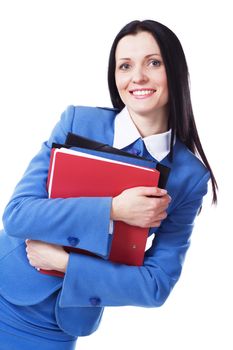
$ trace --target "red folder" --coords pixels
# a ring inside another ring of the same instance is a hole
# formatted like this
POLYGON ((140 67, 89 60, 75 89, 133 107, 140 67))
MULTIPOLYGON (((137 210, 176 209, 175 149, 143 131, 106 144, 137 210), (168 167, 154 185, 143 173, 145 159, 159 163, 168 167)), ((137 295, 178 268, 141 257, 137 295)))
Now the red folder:
MULTIPOLYGON (((64 148, 56 149, 52 149, 47 187, 50 198, 90 197, 114 197, 118 195, 126 189, 141 186, 147 186, 152 187, 158 185, 159 177, 160 174, 158 170, 131 164, 86 153, 64 148)), ((123 222, 117 221, 114 224, 114 230, 112 243, 110 251, 109 260, 119 263, 138 266, 143 264, 145 248, 148 235, 148 229, 129 225, 123 222)), ((63 247, 68 251, 93 255, 95 254, 77 248, 63 247)), ((62 273, 55 271, 41 270, 42 273, 51 274, 63 277, 62 273)))

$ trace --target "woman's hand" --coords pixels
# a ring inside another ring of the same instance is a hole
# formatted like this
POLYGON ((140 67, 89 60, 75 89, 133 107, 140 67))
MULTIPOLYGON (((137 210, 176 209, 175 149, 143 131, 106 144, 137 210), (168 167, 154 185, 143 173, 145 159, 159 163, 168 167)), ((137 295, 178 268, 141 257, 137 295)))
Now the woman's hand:
POLYGON ((156 187, 135 187, 124 191, 119 195, 113 198, 112 205, 111 215, 111 219, 117 221, 119 220, 131 225, 141 227, 147 228, 152 227, 160 227, 161 221, 167 217, 166 209, 167 209, 171 199, 166 190, 163 190, 156 187))
POLYGON ((33 267, 48 270, 56 270, 65 273, 69 258, 69 254, 60 246, 36 240, 32 240, 26 239, 26 247, 27 257, 30 263, 33 267))

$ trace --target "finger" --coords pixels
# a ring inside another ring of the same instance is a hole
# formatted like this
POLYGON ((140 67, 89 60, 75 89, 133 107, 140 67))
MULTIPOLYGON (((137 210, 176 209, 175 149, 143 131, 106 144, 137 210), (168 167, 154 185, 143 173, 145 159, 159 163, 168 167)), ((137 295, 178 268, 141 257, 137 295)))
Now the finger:
POLYGON ((162 221, 158 220, 154 222, 153 222, 150 227, 156 227, 156 228, 160 227, 161 223, 161 222, 162 221))
POLYGON ((171 196, 167 194, 167 195, 163 197, 166 198, 169 204, 172 200, 171 196))
POLYGON ((167 208, 169 205, 171 201, 171 197, 168 195, 164 195, 166 196, 160 197, 153 198, 154 204, 155 206, 160 207, 161 207, 162 210, 167 208))
POLYGON ((167 190, 158 188, 159 187, 138 187, 138 193, 139 195, 148 196, 158 197, 163 196, 167 194, 167 190))
POLYGON ((167 193, 166 195, 158 197, 159 196, 156 197, 158 201, 159 200, 161 203, 168 204, 170 203, 172 199, 171 198, 167 193))
POLYGON ((168 212, 165 211, 161 212, 157 217, 156 215, 156 220, 162 221, 163 220, 167 218, 167 213, 168 212))
POLYGON ((157 217, 160 214, 167 210, 169 203, 166 199, 160 197, 158 198, 148 198, 147 202, 148 204, 148 208, 150 208, 153 214, 151 214, 157 217))
POLYGON ((34 259, 28 259, 29 264, 34 267, 36 264, 33 260, 34 259))
POLYGON ((158 227, 160 226, 162 221, 165 219, 166 219, 167 215, 167 214, 168 213, 164 212, 158 215, 156 215, 156 219, 152 220, 147 223, 147 227, 158 227))

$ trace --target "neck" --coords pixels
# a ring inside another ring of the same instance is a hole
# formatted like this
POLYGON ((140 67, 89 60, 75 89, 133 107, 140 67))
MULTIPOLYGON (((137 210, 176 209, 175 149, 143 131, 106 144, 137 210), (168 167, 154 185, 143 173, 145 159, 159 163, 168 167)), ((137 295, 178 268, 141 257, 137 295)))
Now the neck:
POLYGON ((162 108, 164 109, 157 110, 153 112, 153 115, 149 114, 142 114, 134 113, 134 111, 129 111, 131 118, 138 130, 140 134, 143 138, 151 135, 163 133, 167 131, 168 129, 168 108, 162 108))

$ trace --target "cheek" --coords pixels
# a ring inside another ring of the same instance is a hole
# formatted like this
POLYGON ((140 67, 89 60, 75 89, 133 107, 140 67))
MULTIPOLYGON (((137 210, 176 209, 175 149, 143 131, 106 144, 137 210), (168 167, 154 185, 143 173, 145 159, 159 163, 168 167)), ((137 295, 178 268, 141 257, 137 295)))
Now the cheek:
POLYGON ((163 89, 164 94, 167 93, 168 95, 168 86, 166 77, 161 80, 161 85, 163 89))
POLYGON ((118 90, 121 91, 127 88, 129 79, 125 76, 120 75, 116 75, 115 77, 116 85, 118 90))
POLYGON ((161 74, 157 77, 157 81, 160 87, 161 87, 161 91, 164 96, 166 96, 164 95, 168 96, 168 86, 166 74, 161 74))
POLYGON ((165 71, 166 70, 163 70, 157 75, 156 79, 160 86, 164 88, 165 89, 167 89, 167 77, 165 71))
POLYGON ((158 99, 160 104, 164 105, 168 103, 169 102, 168 89, 167 78, 165 74, 161 73, 159 74, 157 74, 156 77, 155 81, 159 89, 156 96, 157 96, 158 99))
POLYGON ((169 95, 168 88, 167 79, 165 79, 164 82, 164 93, 166 102, 170 101, 169 100, 169 95))

